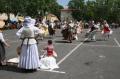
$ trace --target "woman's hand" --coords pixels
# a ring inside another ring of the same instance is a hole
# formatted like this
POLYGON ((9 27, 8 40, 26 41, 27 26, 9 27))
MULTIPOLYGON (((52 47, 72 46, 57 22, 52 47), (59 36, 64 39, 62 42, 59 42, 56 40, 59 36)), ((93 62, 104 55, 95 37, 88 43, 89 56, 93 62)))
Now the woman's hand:
POLYGON ((5 42, 6 43, 4 43, 6 47, 10 47, 10 45, 9 44, 5 42))

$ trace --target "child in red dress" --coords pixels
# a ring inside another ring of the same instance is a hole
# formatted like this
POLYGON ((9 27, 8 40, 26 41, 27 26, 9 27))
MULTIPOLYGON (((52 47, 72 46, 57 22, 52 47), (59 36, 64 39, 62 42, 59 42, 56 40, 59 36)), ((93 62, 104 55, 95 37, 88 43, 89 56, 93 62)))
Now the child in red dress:
POLYGON ((43 49, 47 52, 44 53, 43 58, 41 58, 40 63, 40 68, 43 69, 52 69, 59 68, 56 62, 55 56, 56 58, 57 56, 57 55, 55 51, 54 52, 54 47, 52 43, 52 40, 48 40, 48 45, 43 49))

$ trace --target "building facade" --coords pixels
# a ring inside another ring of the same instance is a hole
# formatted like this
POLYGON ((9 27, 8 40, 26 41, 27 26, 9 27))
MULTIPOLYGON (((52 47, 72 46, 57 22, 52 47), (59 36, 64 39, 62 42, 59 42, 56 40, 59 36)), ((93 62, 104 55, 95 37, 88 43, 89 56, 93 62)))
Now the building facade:
POLYGON ((72 14, 72 10, 70 9, 61 9, 61 21, 68 20, 69 20, 73 19, 72 14))

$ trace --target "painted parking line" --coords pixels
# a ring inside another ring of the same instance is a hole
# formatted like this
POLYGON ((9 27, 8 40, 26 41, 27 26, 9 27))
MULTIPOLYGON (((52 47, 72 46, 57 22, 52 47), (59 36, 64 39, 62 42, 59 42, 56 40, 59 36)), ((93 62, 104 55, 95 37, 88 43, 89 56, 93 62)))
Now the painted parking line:
POLYGON ((120 44, 116 38, 114 38, 114 40, 118 46, 119 48, 120 46, 120 44))
POLYGON ((56 73, 65 74, 66 72, 54 70, 52 69, 48 70, 42 69, 36 69, 39 71, 44 71, 56 73))
POLYGON ((84 41, 79 44, 74 48, 64 57, 57 63, 59 65, 65 60, 77 49, 82 45, 83 45, 83 43, 88 39, 87 37, 84 41))

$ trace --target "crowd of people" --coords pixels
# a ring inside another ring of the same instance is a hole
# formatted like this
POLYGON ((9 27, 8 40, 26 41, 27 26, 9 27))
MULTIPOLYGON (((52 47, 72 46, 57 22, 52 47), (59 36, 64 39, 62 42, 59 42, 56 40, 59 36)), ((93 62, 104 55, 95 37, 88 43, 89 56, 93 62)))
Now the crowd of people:
MULTIPOLYGON (((48 45, 43 48, 43 55, 41 56, 39 56, 39 53, 36 38, 41 37, 42 41, 44 38, 44 37, 48 35, 48 34, 53 37, 55 35, 55 31, 56 27, 55 22, 51 22, 44 20, 40 22, 36 23, 36 20, 28 16, 26 16, 22 24, 22 27, 18 30, 16 34, 21 41, 21 45, 19 46, 17 50, 18 54, 18 57, 11 59, 7 61, 6 61, 5 52, 5 47, 3 46, 7 46, 9 47, 10 45, 6 43, 5 39, 4 38, 2 33, 4 25, 5 25, 4 21, 0 20, 0 65, 6 65, 6 62, 10 62, 17 63, 18 63, 18 67, 25 70, 29 70, 46 69, 52 69, 59 68, 59 67, 56 62, 57 53, 56 52, 53 45, 52 40, 48 40, 48 45)), ((78 22, 79 21, 75 21, 69 20, 71 21, 64 21, 60 23, 61 28, 61 33, 63 37, 63 40, 67 40, 69 42, 67 43, 72 43, 72 40, 78 40, 78 35, 82 33, 83 33, 84 29, 84 22, 83 24, 82 20, 78 22)), ((85 35, 85 37, 91 40, 92 41, 96 41, 96 36, 97 32, 100 32, 103 36, 104 40, 108 39, 109 37, 112 33, 113 32, 106 20, 105 19, 102 23, 98 22, 94 22, 92 19, 90 22, 89 20, 89 28, 85 35)))

